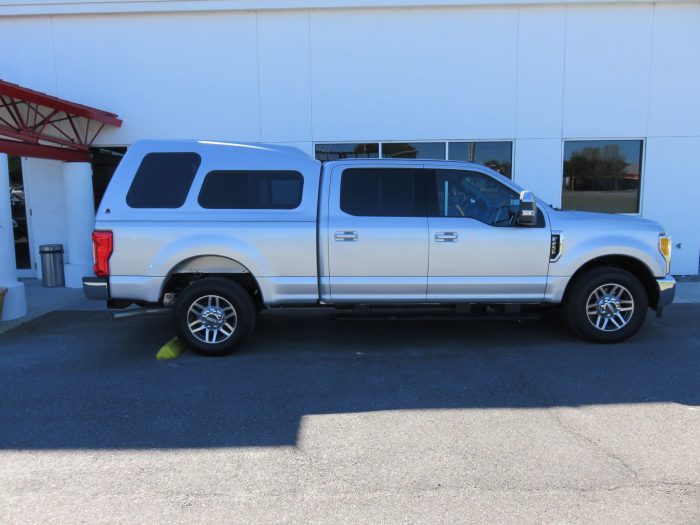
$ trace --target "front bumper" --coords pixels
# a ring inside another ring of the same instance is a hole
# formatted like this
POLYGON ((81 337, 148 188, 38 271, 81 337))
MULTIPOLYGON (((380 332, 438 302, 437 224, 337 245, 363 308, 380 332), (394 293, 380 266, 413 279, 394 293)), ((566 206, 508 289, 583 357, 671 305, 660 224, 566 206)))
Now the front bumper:
POLYGON ((99 300, 110 300, 108 277, 83 277, 83 288, 84 294, 88 299, 99 300))
POLYGON ((659 293, 659 298, 656 307, 657 315, 660 316, 664 307, 670 305, 674 300, 676 288, 676 280, 670 275, 664 276, 666 277, 656 279, 659 293))

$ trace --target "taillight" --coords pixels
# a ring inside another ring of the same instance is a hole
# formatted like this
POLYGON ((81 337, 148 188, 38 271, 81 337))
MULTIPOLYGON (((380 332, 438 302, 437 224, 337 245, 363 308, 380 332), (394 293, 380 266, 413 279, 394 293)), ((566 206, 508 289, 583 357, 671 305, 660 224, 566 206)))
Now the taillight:
POLYGON ((110 231, 94 231, 92 235, 94 260, 94 272, 96 276, 109 276, 109 259, 112 254, 113 248, 113 233, 110 231))

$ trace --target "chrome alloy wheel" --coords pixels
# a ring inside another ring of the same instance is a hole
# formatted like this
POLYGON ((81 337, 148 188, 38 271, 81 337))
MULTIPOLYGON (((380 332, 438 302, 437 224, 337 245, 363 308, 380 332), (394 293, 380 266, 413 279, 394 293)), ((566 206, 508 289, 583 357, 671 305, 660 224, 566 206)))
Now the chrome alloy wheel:
POLYGON ((187 313, 187 322, 190 333, 199 340, 208 344, 217 344, 226 341, 234 334, 237 324, 237 316, 236 311, 232 304, 222 297, 215 295, 205 295, 193 302, 187 313))
POLYGON ((627 325, 632 317, 634 312, 634 301, 630 292, 624 286, 613 283, 598 286, 589 296, 586 305, 586 311, 589 322, 597 329, 604 332, 613 332, 621 329, 627 325))

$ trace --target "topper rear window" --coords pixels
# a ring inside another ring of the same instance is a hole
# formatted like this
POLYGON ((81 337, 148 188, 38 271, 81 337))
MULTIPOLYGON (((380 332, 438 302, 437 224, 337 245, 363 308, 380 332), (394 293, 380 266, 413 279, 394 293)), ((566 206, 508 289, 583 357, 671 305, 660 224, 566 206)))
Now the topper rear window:
POLYGON ((201 162, 201 157, 196 153, 182 152, 174 153, 149 153, 143 159, 137 171, 127 194, 126 201, 131 208, 179 208, 184 204, 193 180, 201 162))

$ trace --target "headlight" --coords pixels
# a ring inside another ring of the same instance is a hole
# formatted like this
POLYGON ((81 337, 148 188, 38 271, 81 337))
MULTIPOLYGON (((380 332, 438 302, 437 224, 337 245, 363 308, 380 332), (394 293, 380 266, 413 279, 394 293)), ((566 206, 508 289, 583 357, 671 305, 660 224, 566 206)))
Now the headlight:
POLYGON ((659 251, 663 256, 666 262, 666 274, 670 273, 671 256, 672 252, 672 247, 671 236, 662 233, 659 237, 659 251))

